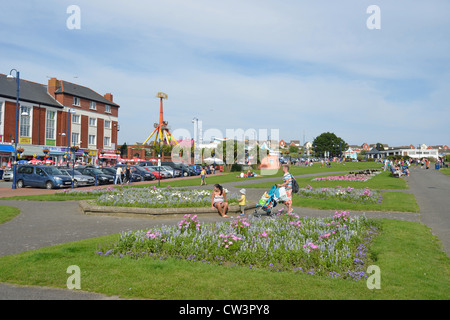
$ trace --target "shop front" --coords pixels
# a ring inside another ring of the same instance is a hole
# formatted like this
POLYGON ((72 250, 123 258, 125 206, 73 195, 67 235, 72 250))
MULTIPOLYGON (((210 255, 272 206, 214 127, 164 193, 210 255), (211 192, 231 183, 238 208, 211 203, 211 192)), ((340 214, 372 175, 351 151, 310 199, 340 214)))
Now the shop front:
POLYGON ((11 144, 5 143, 0 142, 0 167, 1 169, 5 169, 8 164, 8 163, 12 164, 14 160, 14 148, 11 144))
POLYGON ((98 157, 99 161, 98 162, 99 166, 111 166, 115 165, 120 157, 120 155, 117 151, 110 149, 99 149, 98 153, 98 157))

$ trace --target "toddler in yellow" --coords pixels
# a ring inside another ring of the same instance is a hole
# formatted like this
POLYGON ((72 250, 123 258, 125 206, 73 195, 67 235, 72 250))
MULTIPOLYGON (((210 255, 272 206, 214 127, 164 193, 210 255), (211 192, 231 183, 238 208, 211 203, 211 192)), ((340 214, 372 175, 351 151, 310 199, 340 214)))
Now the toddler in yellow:
POLYGON ((246 195, 245 197, 246 191, 245 189, 242 189, 240 190, 241 196, 239 200, 239 205, 241 212, 240 216, 241 215, 242 217, 245 213, 246 195))

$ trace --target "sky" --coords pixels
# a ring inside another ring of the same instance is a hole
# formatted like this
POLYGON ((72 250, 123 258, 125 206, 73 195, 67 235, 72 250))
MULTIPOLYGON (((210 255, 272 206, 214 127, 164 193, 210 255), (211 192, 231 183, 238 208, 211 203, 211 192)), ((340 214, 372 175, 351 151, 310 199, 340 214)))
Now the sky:
POLYGON ((257 132, 253 137, 263 141, 270 135, 286 141, 299 140, 302 144, 325 132, 332 132, 350 144, 383 143, 390 146, 450 144, 450 18, 450 0, 419 1, 355 0, 280 1, 270 0, 178 0, 150 1, 80 0, 12 1, 0 0, 0 73, 7 74, 14 68, 20 71, 21 78, 44 84, 52 77, 86 86, 101 94, 112 93, 119 108, 119 144, 141 142, 147 139, 159 117, 159 101, 155 93, 162 91, 169 96, 164 102, 164 118, 168 121, 175 138, 194 136, 193 117, 201 121, 203 141, 208 141, 212 137, 228 137, 227 132, 257 132), (71 11, 74 4, 80 11, 71 11), (369 10, 374 4, 378 11, 369 10))

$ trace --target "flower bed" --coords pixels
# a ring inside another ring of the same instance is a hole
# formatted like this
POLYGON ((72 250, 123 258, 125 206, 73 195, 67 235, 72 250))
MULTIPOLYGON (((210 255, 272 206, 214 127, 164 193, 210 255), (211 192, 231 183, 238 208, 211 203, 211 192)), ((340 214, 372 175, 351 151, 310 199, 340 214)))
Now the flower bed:
POLYGON ((351 172, 346 175, 330 176, 324 177, 320 177, 310 180, 313 181, 350 181, 365 182, 381 172, 381 171, 373 169, 371 170, 367 170, 356 172, 351 172))
MULTIPOLYGON (((99 189, 91 189, 84 191, 77 190, 60 192, 59 194, 66 195, 92 195, 97 197, 96 202, 97 205, 105 206, 128 207, 151 208, 172 208, 195 207, 205 207, 211 205, 211 190, 198 190, 176 189, 168 187, 166 188, 146 187, 142 188, 116 188, 108 187, 99 189)), ((227 194, 227 201, 231 204, 237 203, 238 194, 227 194)))
POLYGON ((151 257, 161 259, 170 257, 194 261, 199 261, 216 264, 233 264, 255 268, 264 268, 276 271, 292 271, 332 277, 357 280, 366 277, 365 269, 370 262, 367 253, 367 247, 377 231, 372 221, 363 216, 350 218, 348 212, 342 211, 329 218, 300 218, 294 214, 281 214, 273 219, 242 218, 213 224, 201 224, 196 216, 186 215, 177 226, 163 226, 159 228, 122 233, 116 243, 101 246, 96 253, 103 256, 109 256, 139 258, 151 257))
POLYGON ((304 188, 300 188, 298 194, 299 196, 313 198, 327 200, 334 200, 350 202, 361 203, 382 203, 382 196, 380 192, 375 190, 372 190, 368 188, 362 189, 357 189, 350 187, 345 188, 341 187, 331 188, 314 188, 309 185, 304 188))

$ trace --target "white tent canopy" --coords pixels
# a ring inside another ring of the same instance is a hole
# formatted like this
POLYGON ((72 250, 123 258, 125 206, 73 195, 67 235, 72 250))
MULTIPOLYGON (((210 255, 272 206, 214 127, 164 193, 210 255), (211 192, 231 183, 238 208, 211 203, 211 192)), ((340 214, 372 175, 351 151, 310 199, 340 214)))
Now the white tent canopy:
POLYGON ((222 160, 218 158, 214 158, 211 157, 203 159, 204 162, 210 164, 214 163, 219 164, 223 164, 223 160, 222 160))

